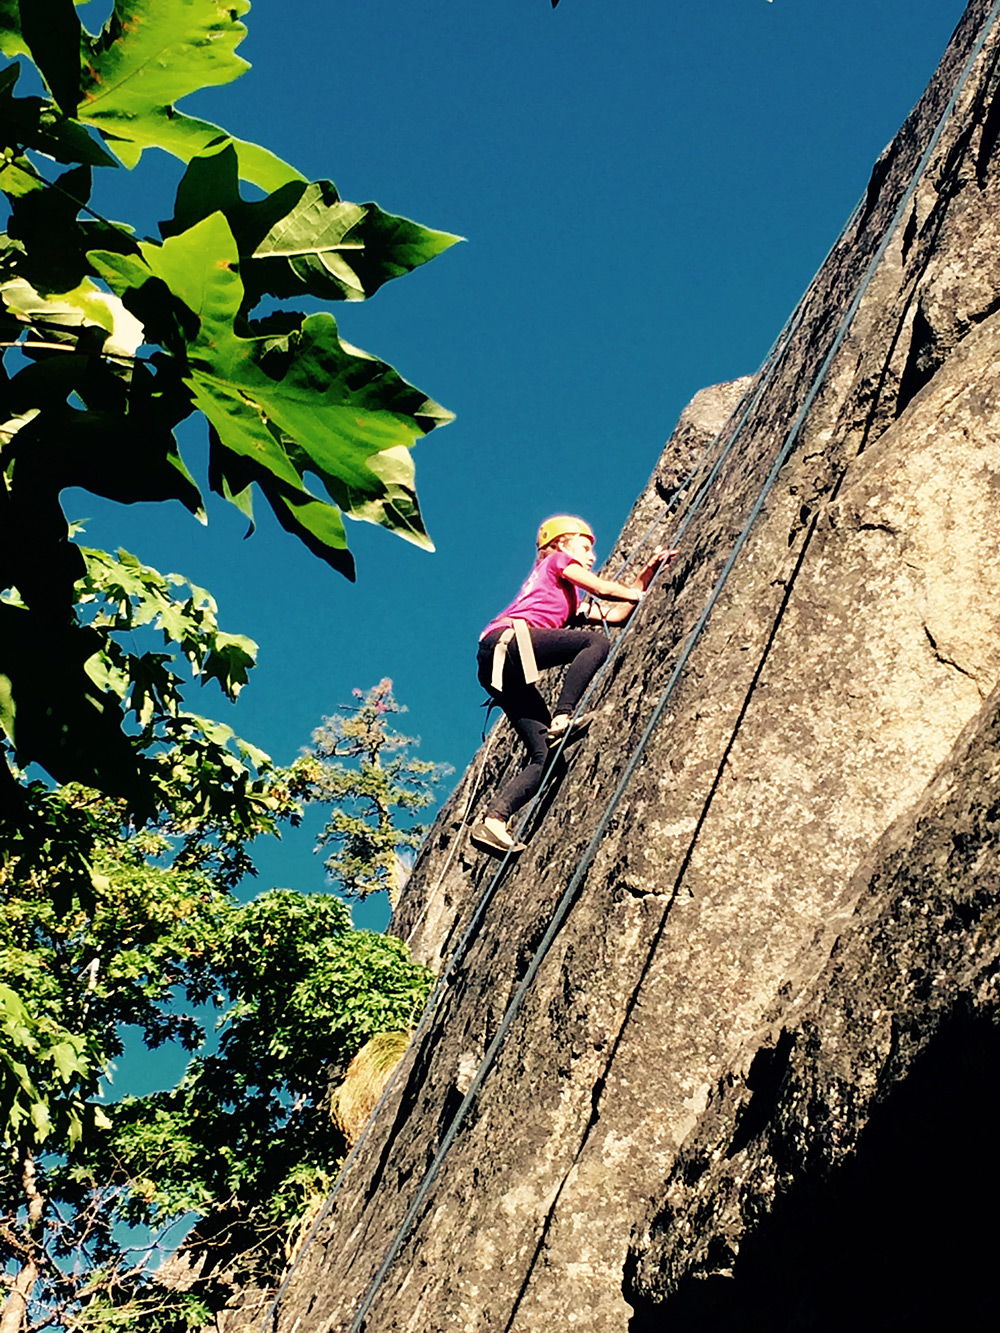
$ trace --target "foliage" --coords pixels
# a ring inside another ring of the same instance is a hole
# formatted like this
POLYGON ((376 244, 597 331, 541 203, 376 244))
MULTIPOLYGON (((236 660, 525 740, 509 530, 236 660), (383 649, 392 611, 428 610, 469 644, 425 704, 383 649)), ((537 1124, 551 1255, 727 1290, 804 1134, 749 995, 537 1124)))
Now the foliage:
POLYGON ((360 1046, 376 1033, 408 1026, 424 1003, 431 978, 398 940, 351 928, 347 906, 333 897, 276 890, 240 904, 213 874, 184 858, 184 843, 155 830, 120 836, 121 807, 94 792, 81 788, 28 793, 38 804, 60 804, 67 823, 87 821, 90 881, 58 909, 51 889, 61 870, 54 861, 28 869, 9 856, 0 875, 4 904, 0 958, 0 1091, 6 1112, 8 1153, 0 1170, 0 1240, 8 1259, 32 1274, 25 1300, 27 1328, 48 1322, 127 1322, 175 1328, 203 1317, 228 1291, 219 1278, 274 1280, 309 1201, 328 1187, 346 1145, 330 1114, 329 1091, 360 1046), (121 1052, 125 1024, 138 1032, 149 1047, 171 1042, 197 1052, 180 1084, 168 1092, 101 1103, 100 1084, 121 1052), (150 1265, 180 1220, 200 1217, 184 1253, 199 1258, 210 1252, 217 1277, 174 1293, 151 1281, 150 1265), (192 1011, 221 1009, 219 1048, 205 1050, 203 1026, 192 1011), (123 1226, 150 1227, 152 1236, 137 1259, 121 1246, 123 1226))
MULTIPOLYGON (((248 67, 237 54, 248 0, 118 0, 102 32, 92 35, 81 24, 72 0, 0 0, 0 50, 14 61, 0 72, 0 184, 9 204, 8 231, 0 239, 0 341, 7 350, 0 380, 0 591, 0 723, 23 766, 35 760, 60 782, 81 781, 127 799, 139 816, 157 808, 157 768, 143 761, 145 741, 128 731, 122 701, 158 684, 129 676, 131 660, 111 662, 112 677, 91 668, 106 646, 76 609, 76 587, 95 572, 73 541, 58 496, 69 485, 121 502, 177 500, 203 520, 204 503, 174 433, 181 420, 199 413, 209 426, 209 485, 253 520, 254 484, 285 527, 332 567, 353 578, 343 516, 376 523, 429 547, 415 492, 411 445, 450 416, 385 363, 341 341, 333 314, 275 311, 272 299, 360 300, 440 253, 458 239, 366 205, 344 202, 330 181, 309 182, 274 155, 178 110, 175 104, 194 90, 231 81, 248 67), (156 240, 138 240, 127 225, 106 220, 90 204, 93 171, 136 166, 147 148, 161 148, 187 163, 170 218, 156 240), (49 96, 16 96, 23 58, 35 65, 49 96), (241 180, 261 187, 263 199, 243 198, 241 180)), ((221 645, 201 667, 239 684, 239 645, 221 645)))
MULTIPOLYGON (((100 34, 85 30, 72 0, 0 0, 0 51, 13 62, 0 72, 0 185, 8 204, 7 234, 0 235, 0 950, 0 1092, 7 1146, 0 1164, 0 1231, 9 1293, 1 1328, 127 1323, 165 1330, 203 1327, 220 1295, 210 1278, 152 1283, 149 1269, 181 1218, 200 1217, 184 1253, 234 1277, 274 1278, 300 1218, 327 1185, 345 1144, 330 1115, 330 1088, 362 1044, 380 1032, 408 1027, 428 991, 429 976, 397 941, 353 930, 340 901, 278 890, 241 904, 232 891, 251 870, 250 844, 299 816, 303 798, 334 799, 318 754, 282 771, 260 750, 184 704, 190 676, 236 700, 257 657, 253 640, 222 629, 212 596, 179 575, 159 573, 128 552, 89 549, 61 510, 60 492, 74 486, 119 502, 176 500, 204 521, 204 501, 174 431, 190 416, 207 423, 210 485, 252 521, 255 484, 284 526, 334 569, 353 578, 343 516, 374 522, 429 547, 414 488, 411 445, 450 416, 381 361, 341 341, 333 314, 280 311, 276 299, 361 300, 445 250, 458 238, 341 198, 330 181, 309 182, 280 159, 176 108, 187 94, 238 76, 247 0, 119 0, 100 34), (92 173, 136 166, 149 147, 173 153, 185 166, 170 217, 153 240, 91 206, 92 173), (173 1091, 109 1102, 103 1099, 128 1026, 151 1048, 170 1043, 195 1056, 173 1091), (25 63, 38 73, 46 95, 17 95, 25 63), (223 1015, 218 1049, 207 1044, 202 1019, 213 1008, 223 1015), (122 1244, 128 1224, 154 1229, 136 1250, 122 1244), (27 779, 28 764, 37 762, 59 785, 27 779)), ((431 765, 380 764, 397 739, 386 734, 375 750, 336 750, 361 760, 354 788, 388 816, 420 809, 431 765)), ((414 845, 416 828, 393 835, 379 815, 368 836, 348 826, 344 864, 365 892, 381 880, 390 850, 414 845)))
POLYGON ((30 1119, 15 1114, 6 1120, 7 1152, 0 1167, 0 1234, 7 1259, 18 1271, 4 1318, 14 1324, 66 1319, 129 1262, 113 1232, 120 1187, 86 1187, 72 1179, 70 1165, 113 1132, 101 1095, 114 1058, 122 1052, 121 1026, 132 1023, 151 1047, 173 1039, 190 1050, 203 1036, 199 1023, 174 1007, 178 996, 201 1003, 216 985, 206 960, 227 897, 201 872, 162 865, 163 839, 152 832, 121 838, 121 809, 95 792, 79 788, 52 791, 35 783, 22 789, 19 815, 26 834, 19 840, 1 836, 0 994, 4 1001, 3 1059, 21 1077, 21 1100, 33 1102, 30 1119))
MULTIPOLYGON (((88 747, 99 740, 85 724, 102 696, 115 698, 129 722, 128 755, 133 769, 141 773, 150 798, 142 813, 157 816, 163 831, 184 839, 179 865, 210 867, 232 885, 251 869, 244 845, 262 832, 275 832, 279 818, 297 816, 298 804, 264 752, 237 737, 231 728, 184 709, 183 680, 176 668, 175 648, 202 684, 213 680, 231 701, 238 696, 256 659, 256 643, 219 627, 216 606, 209 593, 175 574, 163 575, 126 552, 109 553, 78 546, 85 570, 74 589, 80 633, 86 634, 89 658, 73 665, 85 682, 80 725, 62 744, 80 750, 76 765, 96 785, 109 769, 106 754, 103 769, 88 747)), ((22 867, 59 865, 56 902, 69 880, 89 882, 88 846, 94 835, 84 808, 71 817, 66 802, 47 798, 40 783, 27 790, 3 758, 5 748, 0 740, 0 856, 15 855, 22 867)), ((19 737, 23 717, 17 704, 0 691, 0 719, 19 737)), ((35 683, 41 691, 69 667, 51 658, 37 665, 35 683)), ((18 600, 0 601, 0 616, 21 611, 18 600)), ((125 804, 114 807, 118 821, 127 819, 125 804)), ((50 767, 61 775, 55 755, 50 767)))
POLYGON ((80 547, 86 571, 76 588, 78 611, 96 649, 85 668, 122 702, 157 800, 155 817, 139 828, 125 802, 76 783, 54 789, 4 766, 7 799, 0 809, 0 1093, 9 1150, 0 1168, 0 1241, 16 1273, 5 1316, 12 1328, 48 1323, 128 1322, 173 1329, 202 1326, 227 1289, 218 1276, 273 1279, 309 1205, 326 1190, 345 1145, 330 1115, 329 1090, 361 1045, 380 1032, 407 1027, 421 1007, 431 978, 398 940, 352 930, 347 906, 335 898, 273 891, 245 904, 231 891, 252 868, 249 844, 300 815, 303 780, 221 726, 184 710, 185 674, 237 697, 255 661, 255 644, 222 628, 211 594, 177 575, 163 575, 129 555, 80 547), (100 1091, 121 1051, 125 1026, 152 1048, 169 1043, 196 1054, 180 1084, 170 1092, 106 1103, 100 1091), (181 1291, 151 1282, 150 1266, 188 1215, 201 1217, 183 1254, 211 1260, 216 1278, 183 1282, 181 1291), (223 1012, 218 1050, 207 1048, 201 1019, 206 1006, 223 1012), (121 1227, 133 1224, 152 1229, 138 1254, 122 1248, 121 1227))
POLYGON ((202 685, 214 680, 228 700, 235 702, 256 662, 257 645, 245 636, 224 632, 217 622, 217 605, 209 593, 177 574, 163 575, 121 549, 116 555, 81 547, 86 572, 75 588, 80 617, 100 645, 87 664, 88 676, 121 701, 131 724, 131 745, 146 773, 164 831, 184 838, 177 864, 209 868, 230 887, 252 869, 244 849, 246 842, 263 833, 276 831, 278 818, 297 817, 298 805, 263 751, 237 736, 230 727, 184 709, 184 682, 173 666, 177 653, 136 649, 139 631, 158 632, 164 648, 176 650, 202 685))
POLYGON ((319 837, 319 848, 333 848, 325 862, 328 875, 349 894, 363 898, 374 891, 386 890, 394 907, 406 873, 404 858, 420 845, 426 833, 426 825, 402 822, 434 801, 433 786, 451 771, 451 767, 417 759, 406 752, 419 741, 388 729, 388 717, 407 710, 395 701, 391 679, 385 678, 366 693, 354 690, 356 704, 342 707, 347 716, 327 718, 313 734, 313 746, 292 768, 292 789, 307 802, 333 806, 333 813, 319 837), (340 761, 344 758, 354 761, 350 766, 340 761))
POLYGON ((74 1145, 83 1137, 86 1122, 88 1130, 108 1123, 99 1108, 83 1099, 96 1091, 96 1068, 86 1035, 77 1035, 60 1026, 48 1015, 34 1016, 10 987, 0 982, 0 1111, 4 1121, 4 1146, 9 1148, 26 1139, 40 1145, 53 1136, 74 1145), (51 1102, 42 1089, 56 1085, 62 1094, 51 1102))
POLYGON ((143 1175, 144 1188, 131 1194, 125 1213, 129 1220, 154 1225, 188 1211, 207 1217, 188 1244, 224 1252, 229 1275, 259 1277, 273 1273, 313 1190, 325 1188, 343 1154, 344 1143, 330 1116, 329 1090, 365 1039, 386 1029, 410 1025, 426 999, 431 974, 408 958, 406 947, 391 937, 351 929, 347 909, 336 899, 275 890, 234 912, 221 933, 214 965, 229 1002, 218 1053, 197 1058, 176 1090, 140 1099, 126 1099, 111 1108, 114 1154, 96 1154, 92 1167, 97 1179, 116 1171, 143 1175))

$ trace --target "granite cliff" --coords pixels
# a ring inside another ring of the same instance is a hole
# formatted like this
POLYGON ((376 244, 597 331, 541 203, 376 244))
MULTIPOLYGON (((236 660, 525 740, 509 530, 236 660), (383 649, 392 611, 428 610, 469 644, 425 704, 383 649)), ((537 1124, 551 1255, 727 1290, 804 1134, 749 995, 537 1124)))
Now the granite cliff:
POLYGON ((529 851, 502 873, 468 848, 463 822, 512 757, 503 724, 440 814, 392 924, 445 978, 436 1002, 272 1314, 277 1333, 574 1329, 616 1333, 731 1326, 790 1329, 965 1326, 986 1309, 994 1170, 987 1127, 998 1065, 1000 621, 1000 152, 1000 3, 973 0, 925 94, 875 166, 868 190, 757 377, 701 393, 685 413, 618 543, 621 557, 681 531, 681 557, 640 606, 593 695, 599 717, 533 815, 529 851))

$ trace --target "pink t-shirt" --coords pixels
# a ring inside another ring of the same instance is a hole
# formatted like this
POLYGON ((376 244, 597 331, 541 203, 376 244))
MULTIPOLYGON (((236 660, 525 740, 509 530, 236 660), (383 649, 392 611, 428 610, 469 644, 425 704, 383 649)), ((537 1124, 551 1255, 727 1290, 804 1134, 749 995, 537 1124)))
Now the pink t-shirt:
POLYGON ((577 563, 567 551, 557 550, 535 565, 513 602, 487 625, 481 634, 480 640, 496 629, 509 625, 512 619, 520 619, 537 628, 561 629, 576 612, 584 592, 562 577, 562 571, 570 564, 577 563))

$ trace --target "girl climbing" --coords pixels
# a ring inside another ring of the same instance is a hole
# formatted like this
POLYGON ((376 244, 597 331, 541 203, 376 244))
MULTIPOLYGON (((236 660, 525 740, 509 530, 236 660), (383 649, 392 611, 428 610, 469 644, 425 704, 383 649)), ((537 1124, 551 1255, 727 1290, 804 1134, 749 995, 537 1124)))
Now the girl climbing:
POLYGON ((630 616, 661 562, 672 560, 678 552, 658 547, 632 586, 594 575, 594 535, 590 526, 577 516, 557 515, 545 520, 538 531, 536 564, 512 603, 488 624, 480 636, 478 656, 479 679, 510 720, 528 751, 526 765, 493 799, 484 817, 469 831, 472 844, 495 856, 523 850, 524 844, 516 844, 507 829, 507 821, 538 791, 549 750, 569 732, 583 732, 589 719, 582 717, 572 723, 572 716, 590 680, 607 657, 609 638, 585 629, 567 627, 588 622, 622 623, 630 616), (552 717, 535 685, 540 667, 569 666, 552 717), (594 598, 610 599, 615 605, 602 609, 594 598))

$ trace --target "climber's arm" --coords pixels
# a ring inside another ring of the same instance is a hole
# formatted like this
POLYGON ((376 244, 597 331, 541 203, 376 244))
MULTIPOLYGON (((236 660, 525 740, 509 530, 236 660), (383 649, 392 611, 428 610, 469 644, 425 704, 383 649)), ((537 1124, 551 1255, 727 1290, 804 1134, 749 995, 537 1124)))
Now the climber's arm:
POLYGON ((601 598, 614 598, 614 604, 606 607, 598 606, 591 598, 583 604, 582 613, 585 620, 615 624, 624 623, 631 615, 638 602, 662 563, 671 563, 678 553, 678 549, 657 547, 639 575, 635 585, 627 586, 611 580, 604 580, 578 565, 568 566, 562 573, 570 581, 601 598), (585 575, 587 579, 576 577, 577 573, 585 575))

